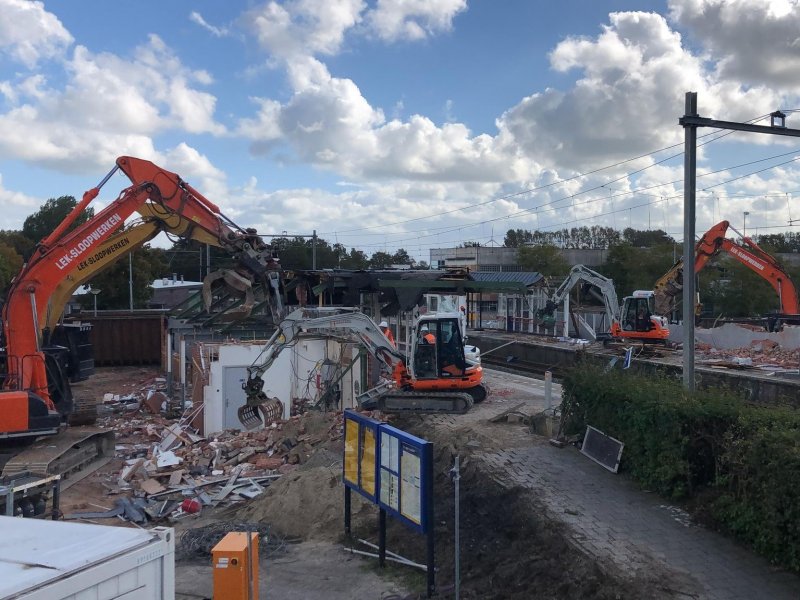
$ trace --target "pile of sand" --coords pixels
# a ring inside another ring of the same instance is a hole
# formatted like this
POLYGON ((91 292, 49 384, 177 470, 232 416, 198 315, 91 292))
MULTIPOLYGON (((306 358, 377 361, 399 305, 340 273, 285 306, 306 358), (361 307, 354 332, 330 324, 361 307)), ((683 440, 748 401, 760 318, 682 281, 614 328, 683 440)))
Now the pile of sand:
MULTIPOLYGON (((327 451, 323 450, 316 453, 306 465, 294 472, 283 476, 270 485, 266 491, 237 511, 236 518, 244 520, 269 523, 286 537, 298 537, 304 539, 335 540, 342 536, 344 531, 344 486, 342 482, 342 467, 341 458, 327 451)), ((352 511, 353 527, 358 526, 367 519, 376 519, 376 510, 373 505, 363 500, 359 494, 352 493, 352 511)))

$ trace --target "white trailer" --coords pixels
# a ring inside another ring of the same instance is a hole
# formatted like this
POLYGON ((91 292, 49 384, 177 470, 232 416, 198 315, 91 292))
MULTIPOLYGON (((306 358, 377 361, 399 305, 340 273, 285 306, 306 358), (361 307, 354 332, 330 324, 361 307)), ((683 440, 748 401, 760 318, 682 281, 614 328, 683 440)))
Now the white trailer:
POLYGON ((0 517, 0 599, 12 600, 175 600, 174 533, 172 529, 160 527, 149 530, 42 520, 30 518, 0 517))

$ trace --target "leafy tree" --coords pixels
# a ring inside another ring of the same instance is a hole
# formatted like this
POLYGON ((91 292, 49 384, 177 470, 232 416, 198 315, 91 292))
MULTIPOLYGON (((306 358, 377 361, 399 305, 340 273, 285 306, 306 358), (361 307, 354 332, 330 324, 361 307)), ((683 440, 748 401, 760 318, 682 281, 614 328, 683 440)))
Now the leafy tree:
POLYGON ((622 239, 633 246, 640 248, 649 248, 655 246, 675 243, 674 239, 662 230, 637 230, 630 228, 626 228, 623 232, 622 239))
POLYGON ((600 271, 606 276, 613 279, 617 293, 620 298, 630 295, 636 289, 652 290, 656 281, 673 265, 673 245, 659 245, 648 248, 638 248, 627 242, 613 245, 610 249, 606 261, 600 271))
MULTIPOLYGON (((67 216, 78 203, 73 196, 62 196, 48 199, 38 211, 28 216, 24 222, 22 231, 23 235, 36 244, 51 233, 67 216)), ((77 217, 68 231, 86 222, 94 216, 94 208, 87 208, 77 217)))
MULTIPOLYGON (((119 260, 91 279, 88 283, 93 288, 101 290, 97 297, 97 307, 104 310, 113 309, 128 309, 130 304, 129 287, 129 261, 126 257, 119 260)), ((151 285, 154 280, 163 276, 167 268, 164 251, 145 246, 133 252, 133 292, 134 308, 144 308, 152 295, 151 285)), ((91 294, 86 294, 82 299, 83 306, 88 309, 93 308, 94 304, 94 299, 91 294)))
POLYGON ((406 250, 400 247, 392 256, 392 264, 403 265, 413 265, 415 261, 411 258, 406 250))
POLYGON ((13 278, 19 271, 22 267, 23 263, 23 259, 14 247, 0 240, 0 297, 5 297, 8 286, 13 278))
POLYGON ((481 243, 476 241, 465 241, 467 242, 460 243, 457 247, 461 248, 476 247, 481 247, 481 243))
POLYGON ((343 269, 363 270, 369 268, 369 259, 365 252, 352 248, 348 252, 346 248, 340 244, 336 244, 334 247, 339 258, 337 267, 338 266, 343 269))
POLYGON ((588 227, 584 226, 576 228, 551 231, 528 231, 520 229, 508 230, 504 239, 505 247, 520 247, 524 245, 553 245, 560 248, 591 249, 605 249, 620 241, 620 233, 609 227, 596 226, 588 227))
POLYGON ((767 251, 768 248, 770 252, 785 253, 789 253, 800 252, 800 233, 794 232, 760 235, 756 239, 758 244, 767 251))
POLYGON ((162 274, 169 277, 173 274, 187 281, 201 281, 206 275, 208 268, 208 256, 210 253, 210 270, 215 270, 233 267, 233 259, 226 251, 215 246, 210 246, 207 250, 206 245, 193 240, 185 240, 181 239, 176 242, 171 249, 165 251, 165 257, 166 265, 162 274))
POLYGON ((509 229, 506 233, 504 239, 504 247, 519 247, 532 242, 532 238, 533 232, 521 229, 509 229))
POLYGON ((370 268, 377 269, 384 269, 389 268, 392 264, 396 264, 393 255, 382 251, 377 251, 371 255, 369 262, 370 268))
POLYGON ((30 257, 36 244, 25 236, 21 231, 9 230, 0 230, 0 243, 3 243, 13 248, 17 254, 26 259, 30 257))
POLYGON ((570 270, 570 265, 562 256, 558 248, 552 245, 538 245, 534 246, 526 246, 519 248, 518 255, 519 264, 526 270, 536 271, 546 276, 557 275, 557 276, 564 275, 570 270))
POLYGON ((721 314, 728 317, 738 317, 757 316, 781 310, 778 296, 769 283, 754 272, 729 256, 720 256, 702 270, 699 275, 699 292, 704 311, 711 311, 716 315, 721 314))

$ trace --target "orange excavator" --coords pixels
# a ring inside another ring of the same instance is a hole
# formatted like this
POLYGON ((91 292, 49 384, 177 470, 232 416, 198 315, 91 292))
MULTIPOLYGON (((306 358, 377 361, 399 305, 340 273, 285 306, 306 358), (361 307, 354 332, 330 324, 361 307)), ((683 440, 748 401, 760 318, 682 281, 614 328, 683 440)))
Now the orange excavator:
MULTIPOLYGON (((344 307, 299 308, 286 316, 262 351, 261 355, 248 370, 248 379, 243 386, 248 402, 239 408, 238 417, 247 430, 266 424, 273 413, 274 402, 264 393, 265 376, 281 352, 297 343, 304 336, 336 336, 358 344, 382 365, 388 378, 375 388, 363 392, 357 401, 362 408, 378 409, 384 412, 435 413, 464 414, 477 402, 484 400, 488 392, 482 381, 483 366, 466 356, 459 323, 460 313, 435 313, 422 315, 415 321, 409 345, 404 354, 384 336, 379 327, 370 317, 354 308, 344 307)), ((276 373, 277 377, 284 377, 285 373, 276 373)))
POLYGON ((221 287, 233 290, 238 316, 246 316, 254 303, 254 288, 266 297, 276 322, 283 318, 278 257, 253 229, 243 229, 224 216, 218 207, 177 175, 145 160, 123 156, 97 186, 88 191, 63 222, 37 246, 33 255, 12 282, 2 312, 2 337, 0 343, 0 439, 24 440, 58 433, 74 408, 63 347, 50 343, 50 335, 70 295, 87 280, 163 231, 226 249, 236 261, 233 269, 211 274, 204 283, 203 295, 207 304, 218 298, 221 287), (78 217, 98 195, 101 189, 119 169, 132 182, 114 201, 86 222, 70 230, 78 217))
MULTIPOLYGON (((704 268, 711 258, 724 251, 767 281, 778 294, 781 315, 797 317, 800 312, 800 302, 797 289, 790 277, 776 260, 749 238, 741 234, 727 221, 722 221, 707 231, 696 244, 694 270, 695 275, 704 268), (741 239, 741 243, 725 237, 729 229, 738 234, 741 239)), ((654 288, 656 313, 663 315, 669 315, 675 311, 679 302, 683 288, 683 259, 679 259, 668 272, 657 281, 654 288)), ((701 305, 697 303, 698 310, 701 305)))

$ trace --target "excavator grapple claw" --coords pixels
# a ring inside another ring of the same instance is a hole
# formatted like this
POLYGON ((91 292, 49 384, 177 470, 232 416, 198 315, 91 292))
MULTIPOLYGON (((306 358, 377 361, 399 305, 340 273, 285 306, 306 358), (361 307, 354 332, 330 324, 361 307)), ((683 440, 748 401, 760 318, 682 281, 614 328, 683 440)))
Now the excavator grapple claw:
POLYGON ((280 420, 283 414, 283 404, 276 398, 269 399, 265 397, 257 403, 249 403, 239 408, 237 414, 240 421, 247 431, 261 426, 267 426, 274 422, 280 420))

